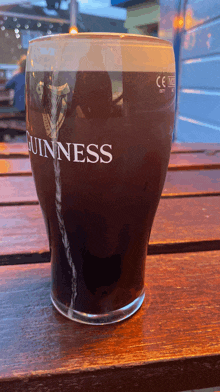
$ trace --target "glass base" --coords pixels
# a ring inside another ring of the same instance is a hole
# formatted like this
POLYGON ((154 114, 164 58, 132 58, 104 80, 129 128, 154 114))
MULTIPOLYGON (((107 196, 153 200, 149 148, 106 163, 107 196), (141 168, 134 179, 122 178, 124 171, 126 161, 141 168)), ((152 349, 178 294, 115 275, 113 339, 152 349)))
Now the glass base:
POLYGON ((81 312, 74 310, 71 311, 71 316, 69 310, 66 306, 61 303, 51 295, 51 300, 54 306, 58 311, 60 313, 64 316, 71 320, 86 324, 97 325, 111 324, 117 322, 122 321, 134 314, 141 306, 143 302, 145 295, 144 290, 139 297, 129 304, 120 309, 104 314, 90 314, 81 312))

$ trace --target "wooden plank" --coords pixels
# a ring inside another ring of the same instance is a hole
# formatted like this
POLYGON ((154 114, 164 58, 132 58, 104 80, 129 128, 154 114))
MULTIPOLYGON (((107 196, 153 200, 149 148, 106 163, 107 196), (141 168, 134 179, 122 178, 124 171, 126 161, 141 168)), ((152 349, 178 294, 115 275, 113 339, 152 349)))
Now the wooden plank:
POLYGON ((150 241, 151 244, 167 243, 177 243, 210 240, 220 240, 220 227, 219 223, 220 219, 220 196, 215 197, 201 197, 173 199, 161 199, 156 215, 151 234, 150 241))
MULTIPOLYGON (((169 171, 167 174, 162 196, 162 197, 179 197, 184 196, 191 197, 194 195, 211 195, 220 193, 220 170, 203 170, 199 171, 169 171)), ((32 176, 28 177, 13 176, 5 177, 0 177, 0 187, 1 191, 0 196, 0 206, 6 205, 20 204, 37 203, 38 201, 33 178, 32 176)))
POLYGON ((160 392, 180 391, 214 386, 220 384, 220 326, 219 321, 220 287, 220 252, 206 252, 175 255, 161 255, 148 257, 146 263, 146 297, 140 310, 133 316, 124 322, 106 326, 91 326, 79 324, 66 319, 53 308, 50 299, 50 264, 1 267, 0 284, 0 310, 1 350, 0 387, 6 392, 12 391, 21 392, 45 391, 52 392, 71 391, 110 392, 114 391, 143 392, 149 390, 160 392))
POLYGON ((27 145, 26 143, 0 143, 0 158, 9 157, 9 156, 12 157, 29 157, 29 155, 27 145))
POLYGON ((192 152, 207 152, 220 151, 220 143, 197 143, 193 142, 189 143, 183 143, 173 142, 172 145, 171 154, 179 153, 192 152))
MULTIPOLYGON (((220 219, 220 195, 213 197, 200 197, 176 199, 161 199, 155 219, 150 239, 150 243, 154 248, 154 253, 161 250, 162 245, 169 245, 170 252, 175 251, 177 244, 184 244, 216 241, 214 246, 219 246, 220 242, 220 227, 219 223, 220 219)), ((0 230, 0 253, 3 257, 18 254, 48 252, 48 243, 44 224, 41 211, 39 206, 24 206, 0 207, 0 219, 2 223, 0 230)))
POLYGON ((219 193, 220 189, 220 170, 204 170, 190 171, 168 171, 163 191, 162 197, 168 195, 172 197, 176 196, 197 195, 211 194, 214 192, 219 193))
POLYGON ((16 176, 12 176, 6 177, 0 177, 0 190, 1 188, 0 197, 0 206, 6 204, 4 205, 23 203, 38 202, 37 194, 36 193, 34 181, 32 176, 26 177, 16 176))
POLYGON ((31 168, 29 159, 25 159, 19 158, 21 159, 0 159, 0 176, 17 175, 31 175, 31 168))
POLYGON ((185 153, 171 154, 169 164, 168 170, 187 170, 204 169, 208 168, 213 169, 220 169, 220 152, 214 152, 196 153, 192 152, 190 153, 185 153))
POLYGON ((0 219, 1 223, 0 236, 0 254, 2 255, 11 254, 43 252, 48 251, 48 242, 44 222, 39 204, 38 206, 24 206, 2 207, 0 209, 0 219))

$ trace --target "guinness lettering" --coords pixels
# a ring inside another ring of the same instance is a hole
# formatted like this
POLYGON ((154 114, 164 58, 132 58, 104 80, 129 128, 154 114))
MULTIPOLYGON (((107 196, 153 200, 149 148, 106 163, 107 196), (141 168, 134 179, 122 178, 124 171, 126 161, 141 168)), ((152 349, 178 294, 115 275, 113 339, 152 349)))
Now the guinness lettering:
POLYGON ((55 159, 55 143, 57 146, 57 160, 67 159, 69 161, 85 163, 98 163, 96 162, 105 163, 109 163, 112 161, 113 157, 111 153, 112 145, 106 144, 101 145, 100 147, 96 144, 90 144, 86 146, 80 143, 65 143, 66 147, 60 142, 56 141, 52 141, 48 142, 47 140, 31 136, 27 130, 26 132, 27 136, 28 148, 34 155, 38 155, 43 157, 48 158, 48 155, 55 159))

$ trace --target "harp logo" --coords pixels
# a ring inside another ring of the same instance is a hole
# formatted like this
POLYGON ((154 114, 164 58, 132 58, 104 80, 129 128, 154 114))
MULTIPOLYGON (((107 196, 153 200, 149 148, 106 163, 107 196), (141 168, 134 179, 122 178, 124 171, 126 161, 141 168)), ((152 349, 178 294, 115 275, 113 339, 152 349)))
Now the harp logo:
POLYGON ((46 85, 40 81, 37 85, 36 90, 40 101, 43 107, 42 118, 43 116, 43 121, 46 133, 49 137, 53 139, 57 139, 59 131, 64 121, 66 115, 67 109, 67 96, 70 91, 69 85, 66 83, 61 86, 46 85))

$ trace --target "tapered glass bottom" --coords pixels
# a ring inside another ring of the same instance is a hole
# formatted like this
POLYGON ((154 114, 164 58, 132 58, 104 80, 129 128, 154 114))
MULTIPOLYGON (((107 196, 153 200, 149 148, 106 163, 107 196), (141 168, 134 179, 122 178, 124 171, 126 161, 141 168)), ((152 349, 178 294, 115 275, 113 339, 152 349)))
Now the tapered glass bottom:
POLYGON ((129 304, 121 308, 108 313, 100 314, 90 314, 81 312, 74 310, 70 312, 68 308, 57 300, 51 293, 51 300, 54 306, 58 311, 60 313, 64 316, 74 321, 86 324, 97 325, 111 324, 122 321, 131 316, 140 308, 143 302, 145 295, 144 289, 139 297, 129 304))

